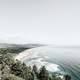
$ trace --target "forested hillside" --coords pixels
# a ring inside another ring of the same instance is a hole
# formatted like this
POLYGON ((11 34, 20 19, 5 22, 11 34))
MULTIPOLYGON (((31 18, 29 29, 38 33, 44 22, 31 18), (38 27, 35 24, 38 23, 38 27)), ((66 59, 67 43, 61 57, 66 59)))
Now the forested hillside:
POLYGON ((17 54, 29 48, 25 48, 21 47, 22 48, 0 48, 0 52, 1 54, 12 53, 17 54))

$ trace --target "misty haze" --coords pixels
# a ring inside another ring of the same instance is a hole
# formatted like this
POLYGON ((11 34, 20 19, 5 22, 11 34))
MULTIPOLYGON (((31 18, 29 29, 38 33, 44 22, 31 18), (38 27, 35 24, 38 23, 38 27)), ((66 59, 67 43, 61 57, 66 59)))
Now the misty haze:
POLYGON ((80 34, 80 1, 78 0, 0 0, 0 80, 80 80, 80 34))

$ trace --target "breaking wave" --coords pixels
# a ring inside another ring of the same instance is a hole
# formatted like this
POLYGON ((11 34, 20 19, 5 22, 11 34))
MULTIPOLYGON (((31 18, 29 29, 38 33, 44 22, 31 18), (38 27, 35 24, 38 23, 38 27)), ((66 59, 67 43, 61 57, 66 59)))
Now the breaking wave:
POLYGON ((79 56, 80 52, 80 48, 59 48, 55 47, 57 48, 50 46, 46 46, 44 47, 40 47, 27 50, 23 51, 24 52, 18 53, 20 54, 16 56, 15 59, 17 59, 21 61, 26 63, 27 65, 31 65, 31 66, 35 64, 39 67, 45 65, 47 69, 48 70, 54 72, 56 71, 61 73, 63 74, 67 74, 71 75, 72 79, 73 80, 80 80, 80 62, 79 58, 80 60, 80 54, 79 56))

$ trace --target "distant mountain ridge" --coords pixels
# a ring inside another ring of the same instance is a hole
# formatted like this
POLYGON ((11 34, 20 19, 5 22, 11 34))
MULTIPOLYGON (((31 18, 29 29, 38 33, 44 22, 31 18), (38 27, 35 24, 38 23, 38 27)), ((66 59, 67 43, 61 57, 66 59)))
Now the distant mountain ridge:
POLYGON ((0 43, 0 48, 33 48, 37 47, 44 46, 43 44, 12 44, 4 43, 0 43))

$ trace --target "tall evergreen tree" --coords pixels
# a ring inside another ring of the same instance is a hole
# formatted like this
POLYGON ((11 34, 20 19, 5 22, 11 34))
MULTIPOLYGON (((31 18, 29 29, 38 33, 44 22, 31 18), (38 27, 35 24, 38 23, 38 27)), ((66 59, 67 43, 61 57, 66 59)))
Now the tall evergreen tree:
POLYGON ((36 65, 33 65, 32 73, 34 77, 34 80, 36 80, 38 77, 38 70, 36 65))
POLYGON ((39 76, 38 75, 39 80, 48 80, 49 79, 49 75, 47 70, 46 70, 45 66, 43 66, 40 71, 39 76))
POLYGON ((71 76, 69 75, 64 75, 64 79, 67 80, 71 80, 71 76))
POLYGON ((35 65, 33 65, 33 68, 32 72, 33 70, 36 75, 38 72, 37 66, 35 65))

